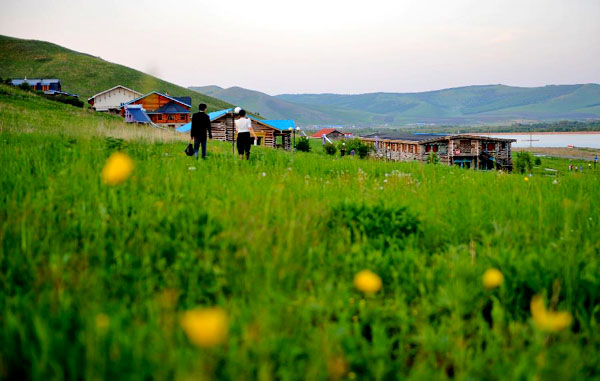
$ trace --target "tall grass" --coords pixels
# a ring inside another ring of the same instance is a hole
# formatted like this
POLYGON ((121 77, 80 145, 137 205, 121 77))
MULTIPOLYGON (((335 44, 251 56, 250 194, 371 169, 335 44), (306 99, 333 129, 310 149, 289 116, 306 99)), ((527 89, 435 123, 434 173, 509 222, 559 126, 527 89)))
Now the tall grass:
POLYGON ((151 129, 148 135, 116 132, 129 130, 116 119, 75 110, 43 100, 18 99, 16 93, 0 97, 0 190, 0 376, 4 378, 99 378, 358 379, 467 379, 569 379, 598 377, 600 366, 598 325, 600 296, 599 177, 570 172, 556 180, 536 175, 526 182, 521 176, 412 163, 392 163, 254 148, 249 162, 236 160, 230 145, 210 142, 208 161, 196 161, 183 155, 185 144, 151 129), (225 343, 213 349, 196 349, 188 340, 177 322, 181 313, 196 306, 222 306, 229 316, 229 337, 225 343), (536 330, 528 308, 533 294, 545 294, 555 308, 571 312, 575 322, 565 331, 549 334, 536 330), (100 173, 114 146, 106 136, 127 138, 119 148, 135 160, 134 175, 124 184, 112 188, 101 183, 100 173), (383 278, 383 289, 373 297, 365 297, 351 284, 355 273, 368 268, 383 278), (501 270, 506 280, 497 290, 487 291, 481 284, 482 273, 491 266, 501 270))

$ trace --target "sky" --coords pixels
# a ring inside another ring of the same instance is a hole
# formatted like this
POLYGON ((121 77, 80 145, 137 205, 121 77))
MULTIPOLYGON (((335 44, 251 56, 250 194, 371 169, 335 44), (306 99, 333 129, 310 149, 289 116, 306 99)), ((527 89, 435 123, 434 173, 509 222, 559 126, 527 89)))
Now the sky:
POLYGON ((406 0, 384 1, 325 0, 161 1, 2 0, 0 7, 0 34, 22 38, 48 41, 146 72, 182 86, 218 85, 222 87, 239 86, 264 92, 272 95, 284 93, 321 93, 414 92, 481 84, 503 84, 517 86, 540 86, 552 84, 600 83, 600 0, 406 0))

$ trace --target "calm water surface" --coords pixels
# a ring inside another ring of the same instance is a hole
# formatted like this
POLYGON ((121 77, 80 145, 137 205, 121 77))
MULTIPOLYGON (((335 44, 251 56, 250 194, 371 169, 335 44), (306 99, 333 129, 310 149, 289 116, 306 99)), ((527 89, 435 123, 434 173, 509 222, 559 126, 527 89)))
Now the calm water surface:
POLYGON ((530 145, 534 147, 567 147, 570 145, 577 147, 596 148, 600 148, 600 133, 586 134, 537 134, 527 135, 504 133, 493 133, 489 134, 477 134, 479 135, 500 137, 505 138, 516 139, 517 143, 513 143, 513 147, 530 147, 530 145), (530 142, 530 138, 535 141, 530 142))

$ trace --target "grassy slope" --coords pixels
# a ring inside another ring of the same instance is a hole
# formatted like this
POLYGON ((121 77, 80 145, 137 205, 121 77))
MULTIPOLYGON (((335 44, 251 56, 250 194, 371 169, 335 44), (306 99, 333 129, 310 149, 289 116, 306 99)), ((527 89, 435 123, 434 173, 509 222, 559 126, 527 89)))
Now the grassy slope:
POLYGON ((124 66, 108 62, 93 56, 73 51, 51 43, 32 40, 24 40, 0 35, 0 77, 7 78, 27 77, 32 78, 59 78, 65 91, 79 94, 83 100, 99 92, 120 84, 144 93, 155 90, 163 92, 167 91, 174 96, 191 96, 194 107, 200 103, 206 103, 211 111, 231 107, 228 103, 215 98, 209 97, 124 66))
POLYGON ((203 94, 216 97, 240 106, 254 112, 258 112, 262 116, 268 119, 294 119, 298 125, 302 125, 319 124, 323 125, 332 124, 353 124, 367 121, 374 116, 367 113, 321 105, 303 105, 290 102, 256 91, 246 89, 239 87, 233 87, 225 89, 214 86, 206 86, 204 87, 189 87, 193 90, 203 94))
POLYGON ((600 178, 597 173, 565 173, 555 185, 553 179, 535 175, 528 183, 519 175, 473 172, 442 166, 382 162, 254 148, 251 162, 241 162, 231 155, 229 145, 210 142, 208 161, 192 161, 181 152, 185 143, 167 143, 156 129, 123 126, 120 121, 0 87, 0 306, 0 379, 39 379, 335 379, 341 376, 359 379, 587 379, 599 375, 600 236, 600 178), (179 314, 192 307, 219 305, 229 314, 229 338, 224 345, 208 350, 194 349, 178 325, 179 314), (134 176, 116 189, 102 185, 99 174, 112 149, 104 136, 128 129, 146 131, 161 143, 149 145, 143 136, 128 135, 128 145, 122 149, 135 161, 134 176), (568 330, 545 335, 533 326, 528 304, 535 293, 555 296, 556 309, 570 311, 576 320, 568 330), (380 204, 386 212, 405 205, 419 219, 419 233, 399 238, 372 207, 380 204), (353 274, 367 267, 382 276, 383 288, 375 297, 363 297, 352 285, 353 274), (500 268, 506 282, 494 292, 483 289, 480 276, 488 267, 500 268), (364 203, 367 214, 340 220, 336 207, 348 211, 364 203))
POLYGON ((276 97, 291 102, 308 105, 323 105, 347 109, 360 110, 388 116, 396 121, 430 121, 434 122, 471 121, 492 121, 529 118, 534 120, 575 119, 596 118, 600 117, 600 85, 594 84, 568 85, 527 88, 512 87, 500 85, 472 86, 420 93, 374 93, 354 95, 320 94, 284 94, 276 97))

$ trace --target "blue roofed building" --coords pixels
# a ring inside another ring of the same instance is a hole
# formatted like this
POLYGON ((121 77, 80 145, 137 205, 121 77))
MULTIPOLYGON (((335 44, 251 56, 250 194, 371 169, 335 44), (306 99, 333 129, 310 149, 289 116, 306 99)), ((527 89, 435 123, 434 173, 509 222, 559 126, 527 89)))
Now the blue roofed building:
POLYGON ((145 109, 140 105, 130 105, 125 107, 125 121, 128 123, 151 124, 152 123, 150 118, 147 114, 145 109))

